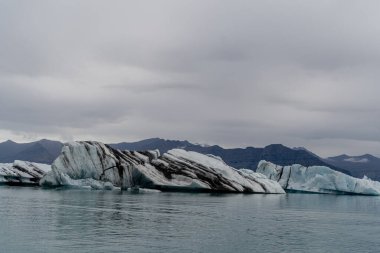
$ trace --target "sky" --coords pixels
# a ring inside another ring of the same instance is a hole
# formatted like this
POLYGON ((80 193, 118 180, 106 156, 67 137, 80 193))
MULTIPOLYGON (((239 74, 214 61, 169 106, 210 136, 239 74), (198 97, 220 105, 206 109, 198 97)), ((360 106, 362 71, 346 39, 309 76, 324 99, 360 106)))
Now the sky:
POLYGON ((280 143, 292 147, 305 147, 322 156, 344 154, 357 155, 368 153, 380 156, 380 1, 322 0, 263 1, 247 0, 160 0, 154 1, 100 0, 0 0, 0 142, 10 139, 20 142, 27 142, 44 138, 66 141, 79 140, 96 140, 106 142, 134 141, 152 137, 186 140, 196 143, 218 144, 224 147, 262 147, 272 143, 280 143))

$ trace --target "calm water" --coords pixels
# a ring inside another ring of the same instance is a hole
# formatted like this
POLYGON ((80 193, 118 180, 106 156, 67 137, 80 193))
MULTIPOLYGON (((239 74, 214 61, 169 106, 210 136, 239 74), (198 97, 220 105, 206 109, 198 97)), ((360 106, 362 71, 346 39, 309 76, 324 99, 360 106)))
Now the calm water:
POLYGON ((36 188, 15 188, 0 186, 0 252, 8 253, 19 252, 37 253, 44 252, 89 252, 93 253, 116 252, 245 252, 380 252, 380 197, 340 196, 308 194, 268 195, 221 195, 174 193, 147 193, 133 194, 114 191, 109 192, 85 190, 44 190, 36 188))

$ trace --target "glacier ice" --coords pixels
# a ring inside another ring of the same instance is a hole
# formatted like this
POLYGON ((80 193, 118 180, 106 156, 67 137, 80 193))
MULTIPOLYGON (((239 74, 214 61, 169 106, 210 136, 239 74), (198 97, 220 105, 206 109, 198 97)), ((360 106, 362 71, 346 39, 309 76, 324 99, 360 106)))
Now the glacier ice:
POLYGON ((52 170, 50 165, 16 160, 13 164, 11 163, 0 164, 0 183, 4 184, 19 185, 38 185, 40 179, 47 173, 52 170))
POLYGON ((73 142, 65 144, 60 155, 51 166, 49 165, 16 160, 14 163, 0 164, 0 184, 21 185, 64 186, 107 190, 120 189, 129 189, 133 190, 144 189, 167 191, 231 192, 254 193, 284 193, 284 191, 341 194, 380 195, 380 182, 373 181, 368 178, 358 179, 323 166, 316 166, 306 167, 299 165, 281 166, 265 161, 261 161, 256 172, 243 169, 237 170, 227 165, 220 157, 179 149, 173 149, 162 155, 158 150, 148 151, 121 151, 99 142, 73 142))
POLYGON ((151 151, 120 151, 98 142, 71 142, 64 145, 61 155, 52 163, 52 170, 40 180, 40 186, 66 186, 85 185, 91 187, 95 184, 102 188, 104 183, 108 183, 115 187, 119 187, 123 189, 132 188, 144 188, 169 191, 230 192, 255 193, 285 193, 278 183, 258 173, 246 170, 237 170, 227 165, 218 157, 174 148, 161 156, 159 150, 151 151))
POLYGON ((290 191, 320 193, 343 194, 377 195, 380 195, 380 182, 369 180, 371 179, 365 178, 361 179, 352 177, 324 166, 314 166, 306 167, 297 164, 289 166, 281 166, 265 161, 261 161, 259 164, 256 172, 264 174, 270 179, 277 181, 285 190, 290 191))

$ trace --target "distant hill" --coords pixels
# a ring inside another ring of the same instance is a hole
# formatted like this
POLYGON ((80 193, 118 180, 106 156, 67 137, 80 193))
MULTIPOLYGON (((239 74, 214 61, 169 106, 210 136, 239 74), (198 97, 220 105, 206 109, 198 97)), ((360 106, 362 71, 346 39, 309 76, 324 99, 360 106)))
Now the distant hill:
POLYGON ((11 163, 15 160, 21 160, 34 162, 41 163, 51 164, 56 158, 60 153, 63 146, 61 142, 56 141, 52 141, 43 139, 39 141, 28 143, 17 143, 9 140, 0 144, 0 163, 11 163))
POLYGON ((334 157, 330 157, 324 160, 328 164, 339 167, 344 168, 350 172, 353 176, 361 178, 365 175, 374 180, 380 181, 380 158, 367 154, 360 156, 354 156, 342 155, 334 157))

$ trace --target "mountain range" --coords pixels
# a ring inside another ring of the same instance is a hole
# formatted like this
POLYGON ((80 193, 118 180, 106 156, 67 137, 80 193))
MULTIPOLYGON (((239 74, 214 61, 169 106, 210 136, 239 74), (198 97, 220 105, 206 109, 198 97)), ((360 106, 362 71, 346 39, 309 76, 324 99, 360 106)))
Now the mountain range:
POLYGON ((0 163, 13 163, 14 160, 20 160, 33 162, 50 164, 57 158, 60 153, 63 146, 62 142, 43 139, 42 140, 28 143, 17 143, 9 140, 0 144, 0 163))
MULTIPOLYGON (((159 138, 152 138, 136 142, 126 142, 109 144, 111 147, 123 150, 148 150, 157 149, 164 153, 171 149, 180 148, 190 151, 194 151, 205 154, 212 154, 220 157, 229 165, 236 168, 243 168, 256 170, 259 160, 266 160, 282 166, 296 164, 300 164, 306 166, 318 165, 327 166, 335 170, 357 177, 362 177, 366 175, 372 179, 380 180, 380 159, 371 155, 357 156, 353 157, 344 155, 323 159, 305 148, 290 148, 280 144, 274 144, 261 148, 252 147, 227 149, 216 145, 210 146, 195 144, 187 141, 171 140, 166 140, 159 138)), ((21 160, 34 162, 51 164, 59 155, 63 146, 62 142, 43 139, 43 140, 27 143, 17 143, 9 140, 0 144, 0 163, 10 163, 16 160, 21 160)))
POLYGON ((351 175, 355 177, 362 178, 364 175, 374 180, 380 181, 380 158, 374 156, 369 154, 367 154, 360 156, 349 156, 344 154, 339 156, 331 157, 323 160, 327 163, 333 165, 337 167, 344 168, 349 171, 351 175))

